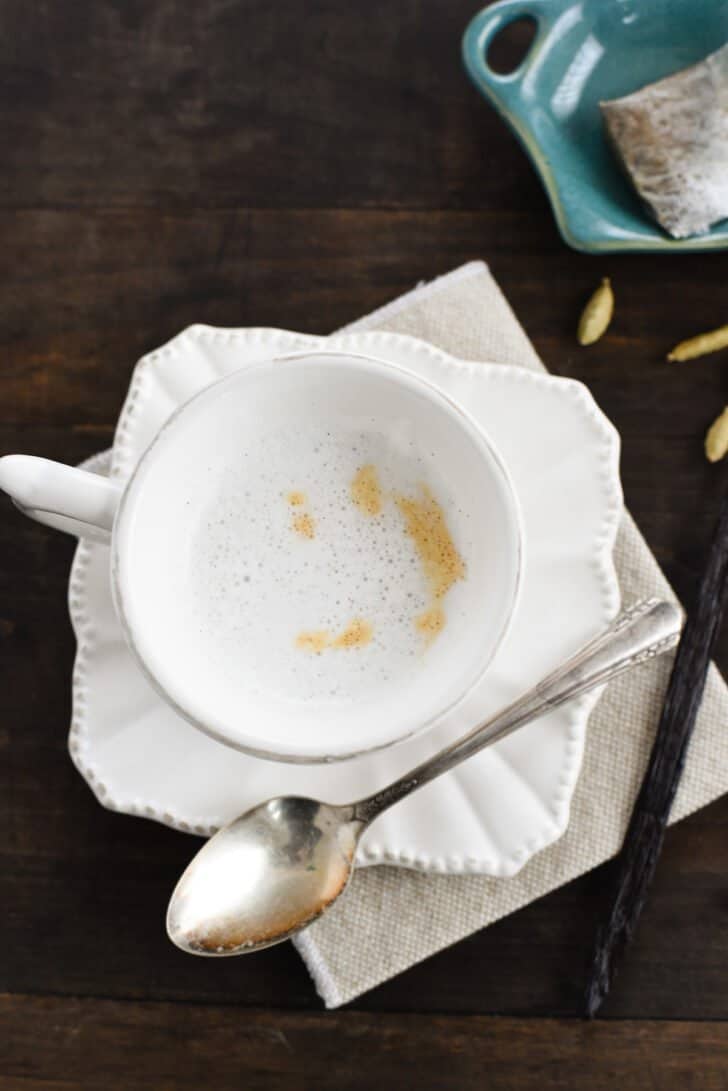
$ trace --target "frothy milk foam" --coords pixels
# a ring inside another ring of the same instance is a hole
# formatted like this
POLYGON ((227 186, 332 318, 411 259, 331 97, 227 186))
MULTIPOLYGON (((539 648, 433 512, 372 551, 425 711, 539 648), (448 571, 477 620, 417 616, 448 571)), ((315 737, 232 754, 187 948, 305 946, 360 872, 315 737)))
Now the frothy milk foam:
POLYGON ((445 649, 449 628, 457 629, 466 609, 467 558, 472 554, 468 513, 461 510, 437 471, 433 453, 418 451, 411 437, 385 433, 359 421, 359 427, 327 433, 303 426, 271 432, 254 450, 241 443, 239 459, 214 476, 209 497, 198 512, 191 547, 190 623, 224 685, 247 695, 273 696, 284 702, 342 703, 372 695, 373 690, 398 686, 435 664, 445 649), (451 536, 451 574, 434 594, 431 545, 428 563, 427 525, 417 541, 417 520, 407 503, 425 505, 438 512, 443 534, 451 536))
MULTIPOLYGON (((217 738, 260 754, 302 761, 336 760, 399 741, 444 715, 479 679, 503 636, 513 610, 521 561, 518 513, 507 476, 487 441, 458 409, 420 379, 366 357, 322 353, 250 366, 210 385, 173 416, 146 451, 123 497, 111 547, 116 606, 142 667, 179 713, 217 738)), ((217 366, 212 348, 208 365, 217 366)))

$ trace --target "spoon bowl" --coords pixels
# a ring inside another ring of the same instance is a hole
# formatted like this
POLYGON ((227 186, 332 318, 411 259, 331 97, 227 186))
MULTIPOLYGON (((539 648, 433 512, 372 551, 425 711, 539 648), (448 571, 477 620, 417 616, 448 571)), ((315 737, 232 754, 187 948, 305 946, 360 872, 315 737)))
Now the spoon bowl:
POLYGON ((352 806, 338 807, 299 797, 279 797, 260 804, 225 827, 201 849, 179 881, 169 905, 166 930, 175 944, 191 954, 216 956, 233 955, 260 949, 286 938, 313 921, 343 892, 350 878, 362 822, 354 818, 352 806))

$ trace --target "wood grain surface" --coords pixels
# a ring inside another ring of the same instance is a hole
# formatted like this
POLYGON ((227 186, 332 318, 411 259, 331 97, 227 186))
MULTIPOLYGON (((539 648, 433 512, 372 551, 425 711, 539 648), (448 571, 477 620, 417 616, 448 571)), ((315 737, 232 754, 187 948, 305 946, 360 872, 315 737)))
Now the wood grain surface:
MULTIPOLYGON (((472 258, 485 258, 550 370, 584 380, 622 434, 626 501, 679 594, 690 603, 725 472, 703 461, 703 430, 728 400, 728 354, 683 365, 665 364, 665 351, 684 336, 728 321, 728 255, 589 257, 568 250, 560 240, 539 184, 513 137, 467 82, 459 58, 459 36, 478 4, 461 0, 204 0, 77 0, 71 5, 0 0, 0 239, 0 454, 23 451, 75 462, 108 445, 134 361, 191 322, 331 331, 414 285, 472 258), (588 351, 577 347, 574 328, 582 304, 602 275, 613 278, 617 312, 608 336, 588 351)), ((0 1090, 84 1088, 364 1088, 417 1084, 422 1088, 725 1088, 728 1079, 728 799, 720 801, 672 829, 639 933, 598 1025, 576 1021, 608 867, 604 867, 391 981, 337 1014, 324 1012, 298 957, 288 944, 243 960, 198 961, 173 950, 162 933, 165 901, 195 842, 166 828, 102 811, 66 754, 73 641, 64 600, 73 542, 25 520, 4 499, 0 505, 0 1090)), ((503 51, 506 65, 521 45, 518 31, 503 51)), ((717 660, 728 669, 728 637, 723 636, 717 660)))

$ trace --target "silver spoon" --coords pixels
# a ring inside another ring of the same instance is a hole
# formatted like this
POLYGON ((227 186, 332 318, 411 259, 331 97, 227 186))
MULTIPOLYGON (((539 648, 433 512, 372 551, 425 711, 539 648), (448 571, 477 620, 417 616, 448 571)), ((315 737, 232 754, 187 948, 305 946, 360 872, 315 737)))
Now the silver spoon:
POLYGON ((286 940, 322 915, 344 891, 352 874, 357 843, 367 826, 387 808, 489 745, 572 698, 605 683, 626 670, 671 649, 676 645, 682 620, 677 606, 650 599, 625 612, 598 636, 509 707, 374 795, 351 804, 333 805, 302 797, 283 796, 256 806, 216 833, 192 860, 174 890, 167 912, 167 934, 181 950, 197 955, 224 956, 247 953, 286 940))

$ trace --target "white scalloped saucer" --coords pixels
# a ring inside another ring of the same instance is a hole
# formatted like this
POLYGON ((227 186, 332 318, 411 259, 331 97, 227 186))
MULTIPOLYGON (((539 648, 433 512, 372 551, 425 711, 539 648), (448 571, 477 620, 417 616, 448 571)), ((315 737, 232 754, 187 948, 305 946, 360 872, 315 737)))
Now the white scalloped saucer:
MULTIPOLYGON (((107 546, 87 541, 79 543, 70 578, 70 609, 78 647, 73 679, 73 720, 68 744, 75 764, 105 807, 163 822, 186 832, 208 834, 250 806, 272 795, 297 792, 340 803, 379 788, 509 701, 605 625, 617 613, 620 596, 611 554, 623 504, 618 473, 619 438, 582 384, 514 367, 459 361, 415 338, 371 331, 320 338, 267 329, 220 330, 196 325, 138 363, 118 424, 110 471, 123 480, 173 409, 216 378, 246 364, 300 348, 323 346, 361 352, 400 364, 442 388, 480 422, 508 465, 522 507, 526 542, 526 564, 520 605, 508 636, 482 683, 432 731, 395 748, 333 766, 296 766, 249 757, 211 740, 178 717, 153 691, 129 654, 111 603, 107 546)), ((597 698, 592 694, 534 723, 418 792, 376 821, 361 842, 358 864, 385 863, 442 873, 515 874, 533 854, 556 840, 567 828, 571 795, 579 772, 588 716, 597 698)), ((109 457, 103 454, 90 462, 96 472, 109 472, 109 457)))

